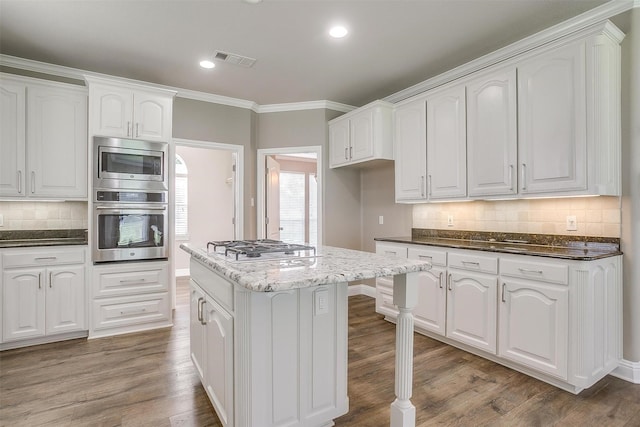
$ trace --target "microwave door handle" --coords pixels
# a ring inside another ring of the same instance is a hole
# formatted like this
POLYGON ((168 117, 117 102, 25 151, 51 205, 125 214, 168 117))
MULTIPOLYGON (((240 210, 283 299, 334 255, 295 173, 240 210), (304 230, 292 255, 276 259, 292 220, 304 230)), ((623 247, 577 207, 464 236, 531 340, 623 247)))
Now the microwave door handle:
POLYGON ((116 210, 120 211, 125 210, 167 210, 166 206, 161 206, 163 207, 157 206, 95 206, 95 209, 100 210, 116 210))

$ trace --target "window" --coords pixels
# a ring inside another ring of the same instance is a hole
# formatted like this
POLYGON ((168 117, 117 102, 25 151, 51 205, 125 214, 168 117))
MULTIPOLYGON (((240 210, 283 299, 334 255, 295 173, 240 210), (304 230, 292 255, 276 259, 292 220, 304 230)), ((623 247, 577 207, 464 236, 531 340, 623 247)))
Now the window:
POLYGON ((286 242, 293 243, 305 243, 305 196, 305 174, 294 172, 280 172, 280 226, 281 228, 280 239, 286 242))
POLYGON ((189 240, 188 231, 188 169, 182 157, 176 154, 175 171, 175 229, 176 239, 185 240, 189 240))

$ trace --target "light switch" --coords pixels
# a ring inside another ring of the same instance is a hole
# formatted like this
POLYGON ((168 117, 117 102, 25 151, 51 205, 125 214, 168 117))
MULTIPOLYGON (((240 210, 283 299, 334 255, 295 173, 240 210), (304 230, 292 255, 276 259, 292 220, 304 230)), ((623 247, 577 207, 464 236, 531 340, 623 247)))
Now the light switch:
POLYGON ((383 225, 384 223, 384 218, 381 214, 379 217, 379 225, 383 225))

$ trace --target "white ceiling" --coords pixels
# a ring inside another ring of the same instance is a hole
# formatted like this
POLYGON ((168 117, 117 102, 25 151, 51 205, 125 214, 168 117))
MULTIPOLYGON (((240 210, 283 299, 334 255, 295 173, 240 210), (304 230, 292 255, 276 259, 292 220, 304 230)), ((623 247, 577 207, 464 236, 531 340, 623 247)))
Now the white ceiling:
POLYGON ((239 0, 96 0, 72 1, 50 0, 0 0, 0 53, 95 72, 253 101, 261 105, 304 101, 327 100, 357 106, 382 98, 598 6, 606 0, 359 0, 343 1, 319 0, 266 0, 256 5, 239 0), (211 70, 200 69, 197 62, 212 55, 216 49, 256 58, 256 64, 249 69, 224 63, 211 70), (329 25, 343 22, 351 32, 346 38, 338 40, 327 37, 329 25))

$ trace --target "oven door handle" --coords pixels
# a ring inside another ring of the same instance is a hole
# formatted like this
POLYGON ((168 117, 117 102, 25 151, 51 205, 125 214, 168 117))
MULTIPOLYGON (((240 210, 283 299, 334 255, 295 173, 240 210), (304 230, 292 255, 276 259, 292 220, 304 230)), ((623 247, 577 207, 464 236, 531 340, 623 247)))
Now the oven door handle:
POLYGON ((134 205, 130 205, 124 206, 121 205, 117 206, 95 206, 95 209, 100 210, 115 210, 119 211, 132 210, 165 210, 168 208, 165 206, 146 206, 134 205))

